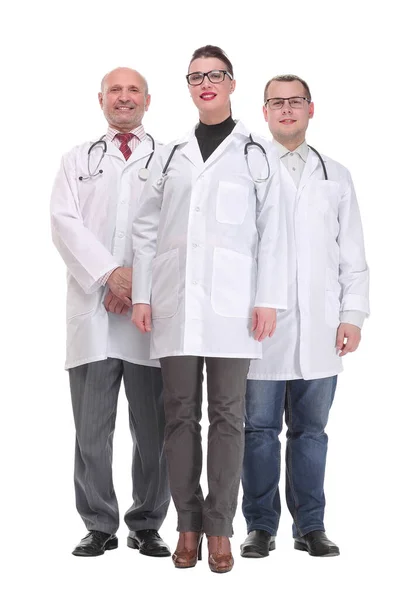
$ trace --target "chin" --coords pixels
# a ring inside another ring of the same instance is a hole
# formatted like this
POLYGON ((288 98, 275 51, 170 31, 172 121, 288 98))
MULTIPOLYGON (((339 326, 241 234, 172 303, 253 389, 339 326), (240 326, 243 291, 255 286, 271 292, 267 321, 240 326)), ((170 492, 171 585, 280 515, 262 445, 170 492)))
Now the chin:
POLYGON ((222 108, 221 107, 221 106, 218 102, 212 101, 203 101, 202 100, 201 105, 199 108, 204 111, 214 110, 222 108))
POLYGON ((121 118, 119 119, 115 119, 114 123, 115 122, 118 125, 123 125, 128 126, 132 124, 132 127, 134 124, 129 119, 125 119, 121 118))
POLYGON ((287 139, 291 138, 297 135, 298 135, 298 131, 297 131, 294 129, 285 129, 281 131, 279 131, 279 135, 287 139))

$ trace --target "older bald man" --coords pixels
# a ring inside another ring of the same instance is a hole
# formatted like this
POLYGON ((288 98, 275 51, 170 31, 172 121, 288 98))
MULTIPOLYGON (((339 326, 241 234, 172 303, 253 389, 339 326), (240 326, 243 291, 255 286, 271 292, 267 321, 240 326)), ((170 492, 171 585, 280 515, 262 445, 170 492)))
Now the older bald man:
POLYGON ((67 317, 67 359, 76 435, 75 472, 76 507, 89 532, 72 552, 77 556, 97 556, 118 546, 116 534, 119 524, 119 512, 112 476, 113 438, 119 391, 122 379, 129 406, 129 422, 133 440, 132 478, 133 482, 133 503, 124 516, 129 529, 128 546, 150 556, 170 556, 170 550, 157 533, 167 513, 170 497, 163 446, 164 432, 164 417, 161 373, 158 362, 149 359, 149 338, 140 334, 130 320, 133 252, 131 238, 131 228, 145 179, 148 162, 153 152, 153 141, 143 128, 142 119, 150 104, 147 82, 139 72, 126 68, 118 68, 107 74, 102 81, 98 99, 108 125, 106 135, 76 147, 64 156, 53 189, 51 207, 53 240, 66 265, 68 274, 67 317))

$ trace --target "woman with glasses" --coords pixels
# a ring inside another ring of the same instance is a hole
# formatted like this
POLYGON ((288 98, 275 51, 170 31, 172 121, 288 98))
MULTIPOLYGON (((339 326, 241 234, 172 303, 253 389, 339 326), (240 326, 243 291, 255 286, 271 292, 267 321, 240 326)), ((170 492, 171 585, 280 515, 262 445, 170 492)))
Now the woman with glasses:
POLYGON ((250 358, 261 357, 261 341, 274 333, 277 309, 286 308, 286 239, 279 198, 278 159, 273 157, 267 142, 263 141, 266 155, 257 146, 248 149, 252 164, 246 162, 245 147, 249 142, 249 133, 243 124, 232 119, 230 97, 235 88, 232 64, 220 48, 207 45, 194 52, 186 78, 191 96, 199 112, 199 121, 194 130, 171 145, 157 158, 142 196, 142 203, 133 227, 135 256, 133 270, 133 321, 142 332, 151 331, 151 356, 160 359, 164 384, 166 423, 165 442, 172 496, 177 510, 179 538, 173 561, 177 568, 193 567, 200 557, 203 532, 207 535, 211 571, 222 573, 232 570, 233 562, 229 539, 236 507, 243 455, 244 429, 244 399, 250 358), (208 494, 205 499, 199 482, 202 470, 201 415, 203 369, 206 364, 209 426, 207 468, 208 494))

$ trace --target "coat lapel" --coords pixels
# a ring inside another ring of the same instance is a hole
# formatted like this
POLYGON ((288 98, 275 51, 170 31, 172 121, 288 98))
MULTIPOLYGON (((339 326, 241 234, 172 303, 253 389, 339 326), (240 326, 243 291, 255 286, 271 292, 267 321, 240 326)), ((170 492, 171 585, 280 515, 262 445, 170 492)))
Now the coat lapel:
POLYGON ((128 160, 127 164, 135 162, 141 159, 150 155, 152 151, 152 143, 150 139, 146 138, 146 140, 142 141, 134 150, 128 160))
POLYGON ((152 144, 149 138, 142 142, 136 147, 127 161, 126 162, 123 155, 117 146, 111 141, 107 141, 107 150, 106 154, 113 157, 117 158, 128 165, 150 155, 152 151, 152 144))
POLYGON ((204 168, 204 163, 196 137, 193 129, 189 135, 187 139, 179 140, 175 144, 179 144, 182 155, 186 157, 195 167, 198 171, 202 171, 204 168))
POLYGON ((318 166, 319 160, 315 153, 311 150, 309 150, 306 162, 299 185, 298 190, 298 194, 301 194, 302 191, 310 178, 318 166))
MULTIPOLYGON (((230 145, 234 144, 238 144, 244 139, 249 142, 249 132, 242 122, 238 121, 230 135, 227 136, 203 164, 203 170, 208 168, 217 161, 230 145)), ((243 153, 244 151, 244 145, 243 147, 243 153)))
POLYGON ((224 152, 230 144, 236 143, 244 137, 248 137, 249 133, 244 125, 239 120, 233 131, 218 147, 208 159, 204 162, 202 157, 197 139, 195 135, 195 127, 187 134, 181 138, 175 141, 175 145, 179 145, 179 150, 183 156, 187 158, 197 170, 197 176, 200 176, 204 170, 210 167, 224 152))

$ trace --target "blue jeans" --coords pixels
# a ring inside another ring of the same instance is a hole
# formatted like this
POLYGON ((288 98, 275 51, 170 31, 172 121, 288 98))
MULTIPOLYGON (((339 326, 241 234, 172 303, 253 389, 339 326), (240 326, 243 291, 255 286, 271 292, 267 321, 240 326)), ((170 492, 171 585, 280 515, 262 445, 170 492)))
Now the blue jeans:
POLYGON ((247 524, 248 532, 255 530, 264 530, 276 536, 280 517, 281 507, 278 484, 280 476, 280 446, 279 435, 282 429, 282 421, 284 411, 287 428, 286 465, 286 501, 293 519, 293 537, 302 536, 311 531, 320 530, 324 531, 324 510, 325 506, 324 481, 328 438, 324 430, 328 420, 329 411, 333 401, 337 382, 337 376, 313 380, 272 381, 252 380, 247 381, 245 429, 245 449, 242 481, 244 494, 242 507, 247 524))

